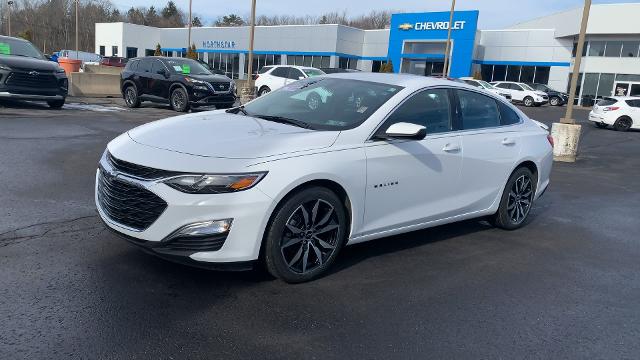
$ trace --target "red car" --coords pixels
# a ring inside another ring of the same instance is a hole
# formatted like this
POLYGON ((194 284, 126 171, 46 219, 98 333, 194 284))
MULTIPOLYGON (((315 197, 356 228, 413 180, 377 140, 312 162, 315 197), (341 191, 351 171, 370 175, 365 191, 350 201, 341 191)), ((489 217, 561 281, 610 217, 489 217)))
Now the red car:
POLYGON ((109 66, 121 67, 125 67, 126 64, 128 60, 127 58, 119 57, 103 57, 100 62, 100 65, 109 66))

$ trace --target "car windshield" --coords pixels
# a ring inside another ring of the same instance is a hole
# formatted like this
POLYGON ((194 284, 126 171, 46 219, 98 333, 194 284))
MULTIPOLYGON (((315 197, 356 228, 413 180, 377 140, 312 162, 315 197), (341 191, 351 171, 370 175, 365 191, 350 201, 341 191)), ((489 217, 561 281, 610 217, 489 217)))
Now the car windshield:
POLYGON ((302 69, 302 70, 308 77, 312 77, 324 75, 326 74, 322 71, 317 69, 308 68, 302 69))
POLYGON ((527 85, 528 84, 520 83, 521 86, 526 90, 534 91, 534 89, 527 85))
POLYGON ((36 48, 29 42, 27 41, 3 37, 0 37, 0 56, 12 55, 17 56, 30 57, 40 59, 45 59, 41 52, 36 48))
POLYGON ((243 109, 247 115, 280 122, 284 122, 311 129, 320 130, 343 130, 355 128, 361 124, 381 106, 402 89, 402 87, 386 84, 358 80, 327 78, 311 78, 292 83, 257 99, 247 104, 243 109))
POLYGON ((494 87, 490 84, 485 81, 481 80, 477 80, 480 85, 486 89, 493 89, 494 87))
POLYGON ((194 60, 182 58, 176 58, 174 59, 165 60, 166 65, 171 71, 178 74, 191 75, 212 75, 212 73, 201 64, 194 60))

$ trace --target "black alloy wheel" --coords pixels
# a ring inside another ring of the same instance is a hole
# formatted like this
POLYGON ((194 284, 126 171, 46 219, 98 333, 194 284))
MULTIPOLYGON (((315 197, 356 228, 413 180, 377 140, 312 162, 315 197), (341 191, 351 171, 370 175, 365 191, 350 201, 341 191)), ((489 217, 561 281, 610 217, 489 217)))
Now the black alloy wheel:
POLYGON ((173 110, 179 112, 186 112, 189 108, 189 104, 188 95, 185 90, 181 87, 176 87, 171 93, 170 100, 170 104, 173 110))
POLYGON ((297 283, 311 280, 319 276, 327 270, 335 260, 346 239, 347 227, 347 220, 345 208, 338 196, 330 190, 322 187, 312 187, 304 190, 288 198, 276 211, 267 230, 266 236, 265 259, 267 268, 272 275, 290 283, 297 283))
POLYGON ((511 230, 517 229, 523 225, 529 214, 532 207, 536 189, 536 180, 531 171, 527 167, 522 167, 515 170, 509 179, 504 190, 498 210, 490 220, 496 226, 504 229, 511 230))
POLYGON ((556 96, 552 96, 549 101, 550 105, 555 106, 559 106, 561 103, 560 98, 559 98, 556 96))
POLYGON ((627 131, 631 128, 633 123, 631 119, 632 118, 630 118, 626 116, 621 116, 623 117, 618 118, 614 124, 613 127, 616 131, 627 131))

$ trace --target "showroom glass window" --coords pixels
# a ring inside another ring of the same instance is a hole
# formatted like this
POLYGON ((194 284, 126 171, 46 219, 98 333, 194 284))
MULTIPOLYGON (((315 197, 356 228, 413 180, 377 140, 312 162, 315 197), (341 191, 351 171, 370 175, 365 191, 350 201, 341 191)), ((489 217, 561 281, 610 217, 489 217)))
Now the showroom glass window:
POLYGON ((517 82, 519 81, 521 66, 517 65, 509 65, 507 68, 507 78, 506 76, 507 81, 512 81, 517 82))
POLYGON ((490 97, 479 93, 462 90, 457 90, 461 113, 462 121, 462 127, 464 130, 479 129, 500 126, 500 115, 496 101, 490 97))
POLYGON ((112 46, 112 56, 117 56, 118 54, 118 46, 112 46))
POLYGON ((494 65, 493 76, 492 82, 493 81, 505 81, 506 77, 507 70, 507 66, 505 65, 494 65))
POLYGON ((605 41, 590 41, 589 44, 588 56, 604 56, 606 43, 605 41))
POLYGON ((622 51, 621 56, 624 57, 637 57, 639 56, 640 46, 640 41, 623 41, 622 44, 622 51))
POLYGON ((535 68, 534 81, 537 83, 548 84, 549 79, 550 67, 546 66, 538 66, 535 68))
POLYGON ((425 126, 428 134, 447 132, 452 130, 451 117, 451 109, 449 91, 445 89, 434 89, 420 92, 414 95, 407 100, 395 111, 391 114, 381 129, 381 133, 385 131, 393 124, 400 122, 406 122, 415 124, 425 126))
MULTIPOLYGON (((531 66, 522 66, 520 75, 520 79, 519 82, 530 83, 534 82, 534 76, 536 68, 537 67, 531 66)), ((536 83, 540 83, 537 78, 535 81, 536 83)))
POLYGON ((99 46, 99 55, 104 56, 105 56, 106 53, 105 46, 99 46))
POLYGON ((606 43, 606 47, 604 55, 606 57, 620 57, 622 48, 622 42, 620 41, 609 41, 606 43))

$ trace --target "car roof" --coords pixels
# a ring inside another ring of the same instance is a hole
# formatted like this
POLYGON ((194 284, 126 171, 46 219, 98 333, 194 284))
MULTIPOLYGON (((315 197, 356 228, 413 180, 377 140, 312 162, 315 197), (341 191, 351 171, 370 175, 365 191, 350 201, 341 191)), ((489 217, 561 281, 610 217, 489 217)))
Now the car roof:
POLYGON ((290 65, 282 64, 279 64, 275 65, 265 65, 264 67, 276 68, 279 67, 289 67, 299 69, 311 69, 320 70, 320 69, 310 66, 306 66, 290 65))
POLYGON ((21 38, 8 36, 0 35, 0 39, 9 39, 16 40, 18 41, 29 42, 28 40, 21 38))

